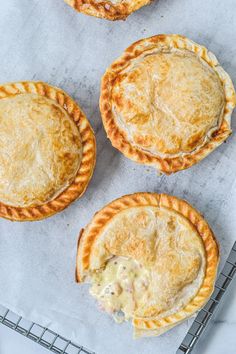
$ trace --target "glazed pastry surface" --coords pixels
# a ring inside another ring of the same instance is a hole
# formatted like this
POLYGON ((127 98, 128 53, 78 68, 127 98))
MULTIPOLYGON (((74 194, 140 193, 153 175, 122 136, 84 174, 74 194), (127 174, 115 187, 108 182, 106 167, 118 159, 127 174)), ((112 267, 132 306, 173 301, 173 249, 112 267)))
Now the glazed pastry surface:
POLYGON ((85 14, 97 17, 103 18, 114 21, 115 20, 120 20, 124 19, 131 14, 131 13, 148 4, 152 1, 150 0, 82 0, 84 1, 78 0, 65 0, 65 2, 78 11, 85 14))
POLYGON ((75 124, 64 109, 60 107, 57 103, 47 98, 32 94, 21 94, 14 96, 0 99, 0 177, 1 181, 0 188, 0 201, 5 204, 13 206, 22 207, 40 205, 49 201, 65 190, 74 178, 79 168, 82 154, 82 148, 80 135, 78 129, 75 124))
POLYGON ((116 121, 120 128, 125 131, 128 140, 139 148, 156 155, 168 156, 191 152, 203 144, 206 140, 221 124, 225 102, 223 86, 217 73, 205 62, 189 51, 177 50, 159 51, 139 57, 135 60, 117 76, 112 92, 113 112, 116 121))

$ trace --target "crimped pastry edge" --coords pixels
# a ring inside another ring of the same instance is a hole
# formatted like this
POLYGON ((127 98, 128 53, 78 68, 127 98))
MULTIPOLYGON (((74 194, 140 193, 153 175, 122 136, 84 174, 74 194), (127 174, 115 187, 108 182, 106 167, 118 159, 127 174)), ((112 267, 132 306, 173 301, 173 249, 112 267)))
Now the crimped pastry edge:
POLYGON ((85 0, 64 0, 65 2, 77 11, 88 15, 109 20, 113 21, 118 20, 124 20, 133 12, 144 6, 149 4, 152 0, 140 0, 129 2, 131 1, 122 1, 122 3, 113 4, 112 2, 108 1, 85 0))
POLYGON ((236 104, 236 96, 232 81, 229 76, 220 65, 214 54, 207 50, 204 46, 200 45, 185 37, 177 34, 171 34, 169 35, 161 34, 155 36, 139 40, 127 48, 120 57, 111 64, 106 71, 101 81, 100 109, 104 127, 111 144, 128 158, 139 163, 152 166, 165 174, 169 174, 186 169, 199 162, 226 140, 228 136, 232 133, 230 125, 232 112, 236 104), (220 78, 224 89, 225 97, 226 102, 221 125, 218 130, 213 133, 210 140, 206 141, 202 146, 190 153, 186 153, 175 157, 161 157, 140 149, 130 143, 125 137, 122 131, 116 123, 112 113, 111 96, 113 84, 116 75, 126 67, 132 59, 136 58, 144 52, 149 52, 153 49, 157 49, 157 46, 162 47, 166 46, 175 48, 188 50, 193 52, 206 62, 213 68, 220 78))
POLYGON ((42 205, 29 207, 14 207, 0 202, 0 217, 1 217, 15 221, 33 221, 46 218, 63 210, 64 209, 75 200, 83 195, 93 174, 96 160, 96 143, 94 133, 90 124, 85 115, 77 103, 65 92, 62 89, 55 87, 43 82, 29 81, 18 82, 8 83, 0 85, 0 99, 14 96, 20 94, 34 94, 45 97, 54 101, 62 107, 73 120, 75 122, 81 136, 82 148, 82 157, 79 169, 73 182, 59 195, 54 199, 42 205))
POLYGON ((219 251, 218 244, 210 227, 201 214, 187 202, 176 197, 165 194, 159 194, 153 193, 141 192, 129 195, 126 195, 111 202, 95 214, 91 222, 85 228, 81 230, 78 242, 76 265, 76 282, 82 282, 89 270, 90 264, 90 256, 95 240, 98 238, 108 222, 118 213, 126 209, 137 206, 158 206, 173 210, 186 218, 197 231, 203 242, 206 254, 206 266, 205 277, 201 287, 196 295, 182 310, 161 319, 149 318, 133 318, 133 326, 138 329, 149 330, 156 330, 161 329, 163 330, 166 326, 171 327, 191 316, 197 311, 204 306, 214 289, 214 285, 217 272, 217 268, 219 261, 219 251))

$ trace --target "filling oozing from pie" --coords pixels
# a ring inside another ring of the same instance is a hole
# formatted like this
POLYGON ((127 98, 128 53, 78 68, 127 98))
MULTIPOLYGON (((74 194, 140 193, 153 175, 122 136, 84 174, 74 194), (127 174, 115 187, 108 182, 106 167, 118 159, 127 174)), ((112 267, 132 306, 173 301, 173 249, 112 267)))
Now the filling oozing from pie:
POLYGON ((97 241, 91 256, 91 269, 88 278, 92 285, 90 289, 91 294, 97 299, 102 309, 112 314, 117 322, 134 318, 153 318, 158 319, 173 314, 185 307, 197 293, 202 284, 205 274, 205 251, 200 237, 189 221, 179 214, 164 208, 147 207, 131 208, 116 215, 109 224, 97 241))
POLYGON ((219 127, 222 121, 225 103, 224 87, 217 73, 209 64, 194 53, 183 49, 165 49, 153 50, 148 53, 144 53, 131 60, 125 68, 115 78, 112 91, 112 109, 115 120, 128 141, 138 148, 157 156, 178 156, 182 154, 190 153, 202 146, 219 127))
POLYGON ((148 270, 135 260, 123 257, 115 257, 107 262, 106 266, 102 272, 93 273, 92 278, 93 284, 90 290, 90 293, 97 298, 102 309, 112 314, 116 321, 120 322, 125 319, 127 320, 133 317, 135 309, 139 303, 143 301, 151 282, 150 274, 148 270))
POLYGON ((81 138, 77 127, 65 110, 60 107, 56 102, 41 96, 34 94, 20 94, 18 95, 0 99, 0 201, 8 205, 22 207, 37 205, 42 204, 54 198, 67 188, 75 177, 80 165, 82 156, 82 149, 81 138))

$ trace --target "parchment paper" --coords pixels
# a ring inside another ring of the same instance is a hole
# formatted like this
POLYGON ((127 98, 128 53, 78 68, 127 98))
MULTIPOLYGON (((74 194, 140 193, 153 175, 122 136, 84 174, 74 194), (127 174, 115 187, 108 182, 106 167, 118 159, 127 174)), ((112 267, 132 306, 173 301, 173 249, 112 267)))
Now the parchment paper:
MULTIPOLYGON (((0 302, 25 317, 47 326, 78 343, 84 345, 100 354, 167 354, 175 352, 190 324, 190 320, 158 338, 150 338, 133 341, 131 324, 118 325, 107 315, 99 311, 95 302, 88 294, 88 286, 78 286, 74 281, 74 273, 77 236, 81 227, 85 226, 97 210, 110 201, 125 194, 140 191, 166 192, 186 199, 204 214, 211 225, 221 245, 221 253, 223 261, 235 239, 236 183, 236 146, 235 135, 202 162, 188 170, 169 176, 158 176, 154 169, 138 165, 128 160, 113 148, 105 136, 100 117, 98 106, 100 79, 106 68, 129 45, 138 39, 159 33, 179 33, 187 36, 211 49, 217 56, 221 64, 236 82, 236 0, 158 0, 132 15, 125 21, 112 23, 76 13, 61 0, 1 0, 0 5, 0 79, 1 83, 22 80, 41 80, 60 87, 77 100, 87 115, 96 133, 97 143, 97 166, 93 178, 85 195, 62 213, 43 221, 30 223, 20 223, 0 220, 0 302)), ((236 127, 234 114, 232 128, 236 127)))

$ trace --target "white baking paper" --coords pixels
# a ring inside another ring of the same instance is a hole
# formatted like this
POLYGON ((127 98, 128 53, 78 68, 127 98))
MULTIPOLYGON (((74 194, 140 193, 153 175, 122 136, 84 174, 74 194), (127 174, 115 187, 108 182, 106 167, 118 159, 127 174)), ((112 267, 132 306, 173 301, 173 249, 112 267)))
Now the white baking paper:
MULTIPOLYGON (((191 319, 158 338, 150 338, 133 341, 131 324, 118 325, 106 314, 99 311, 95 302, 88 293, 88 286, 78 286, 74 281, 76 247, 78 231, 88 223, 94 213, 106 203, 125 194, 140 191, 166 192, 186 199, 202 212, 211 225, 220 243, 223 261, 236 238, 236 146, 235 135, 202 162, 188 170, 169 176, 158 176, 155 170, 131 162, 114 149, 106 138, 101 121, 98 105, 100 80, 107 66, 131 43, 141 38, 161 33, 178 33, 183 34, 206 46, 214 52, 225 69, 236 83, 236 0, 159 0, 135 13, 125 21, 111 22, 94 18, 76 13, 61 0, 0 0, 0 82, 27 80, 41 80, 62 88, 75 99, 86 113, 96 133, 97 145, 97 165, 93 178, 85 195, 63 212, 53 217, 39 222, 21 223, 0 220, 0 303, 22 315, 54 330, 74 341, 85 346, 99 354, 169 354, 175 352, 190 325, 191 319)), ((225 305, 228 310, 221 313, 220 320, 234 332, 236 323, 229 324, 232 313, 236 316, 235 301, 230 297, 225 305)), ((204 345, 199 353, 222 354, 222 349, 217 346, 214 350, 204 345)), ((233 128, 236 128, 235 114, 233 120, 233 128)))

